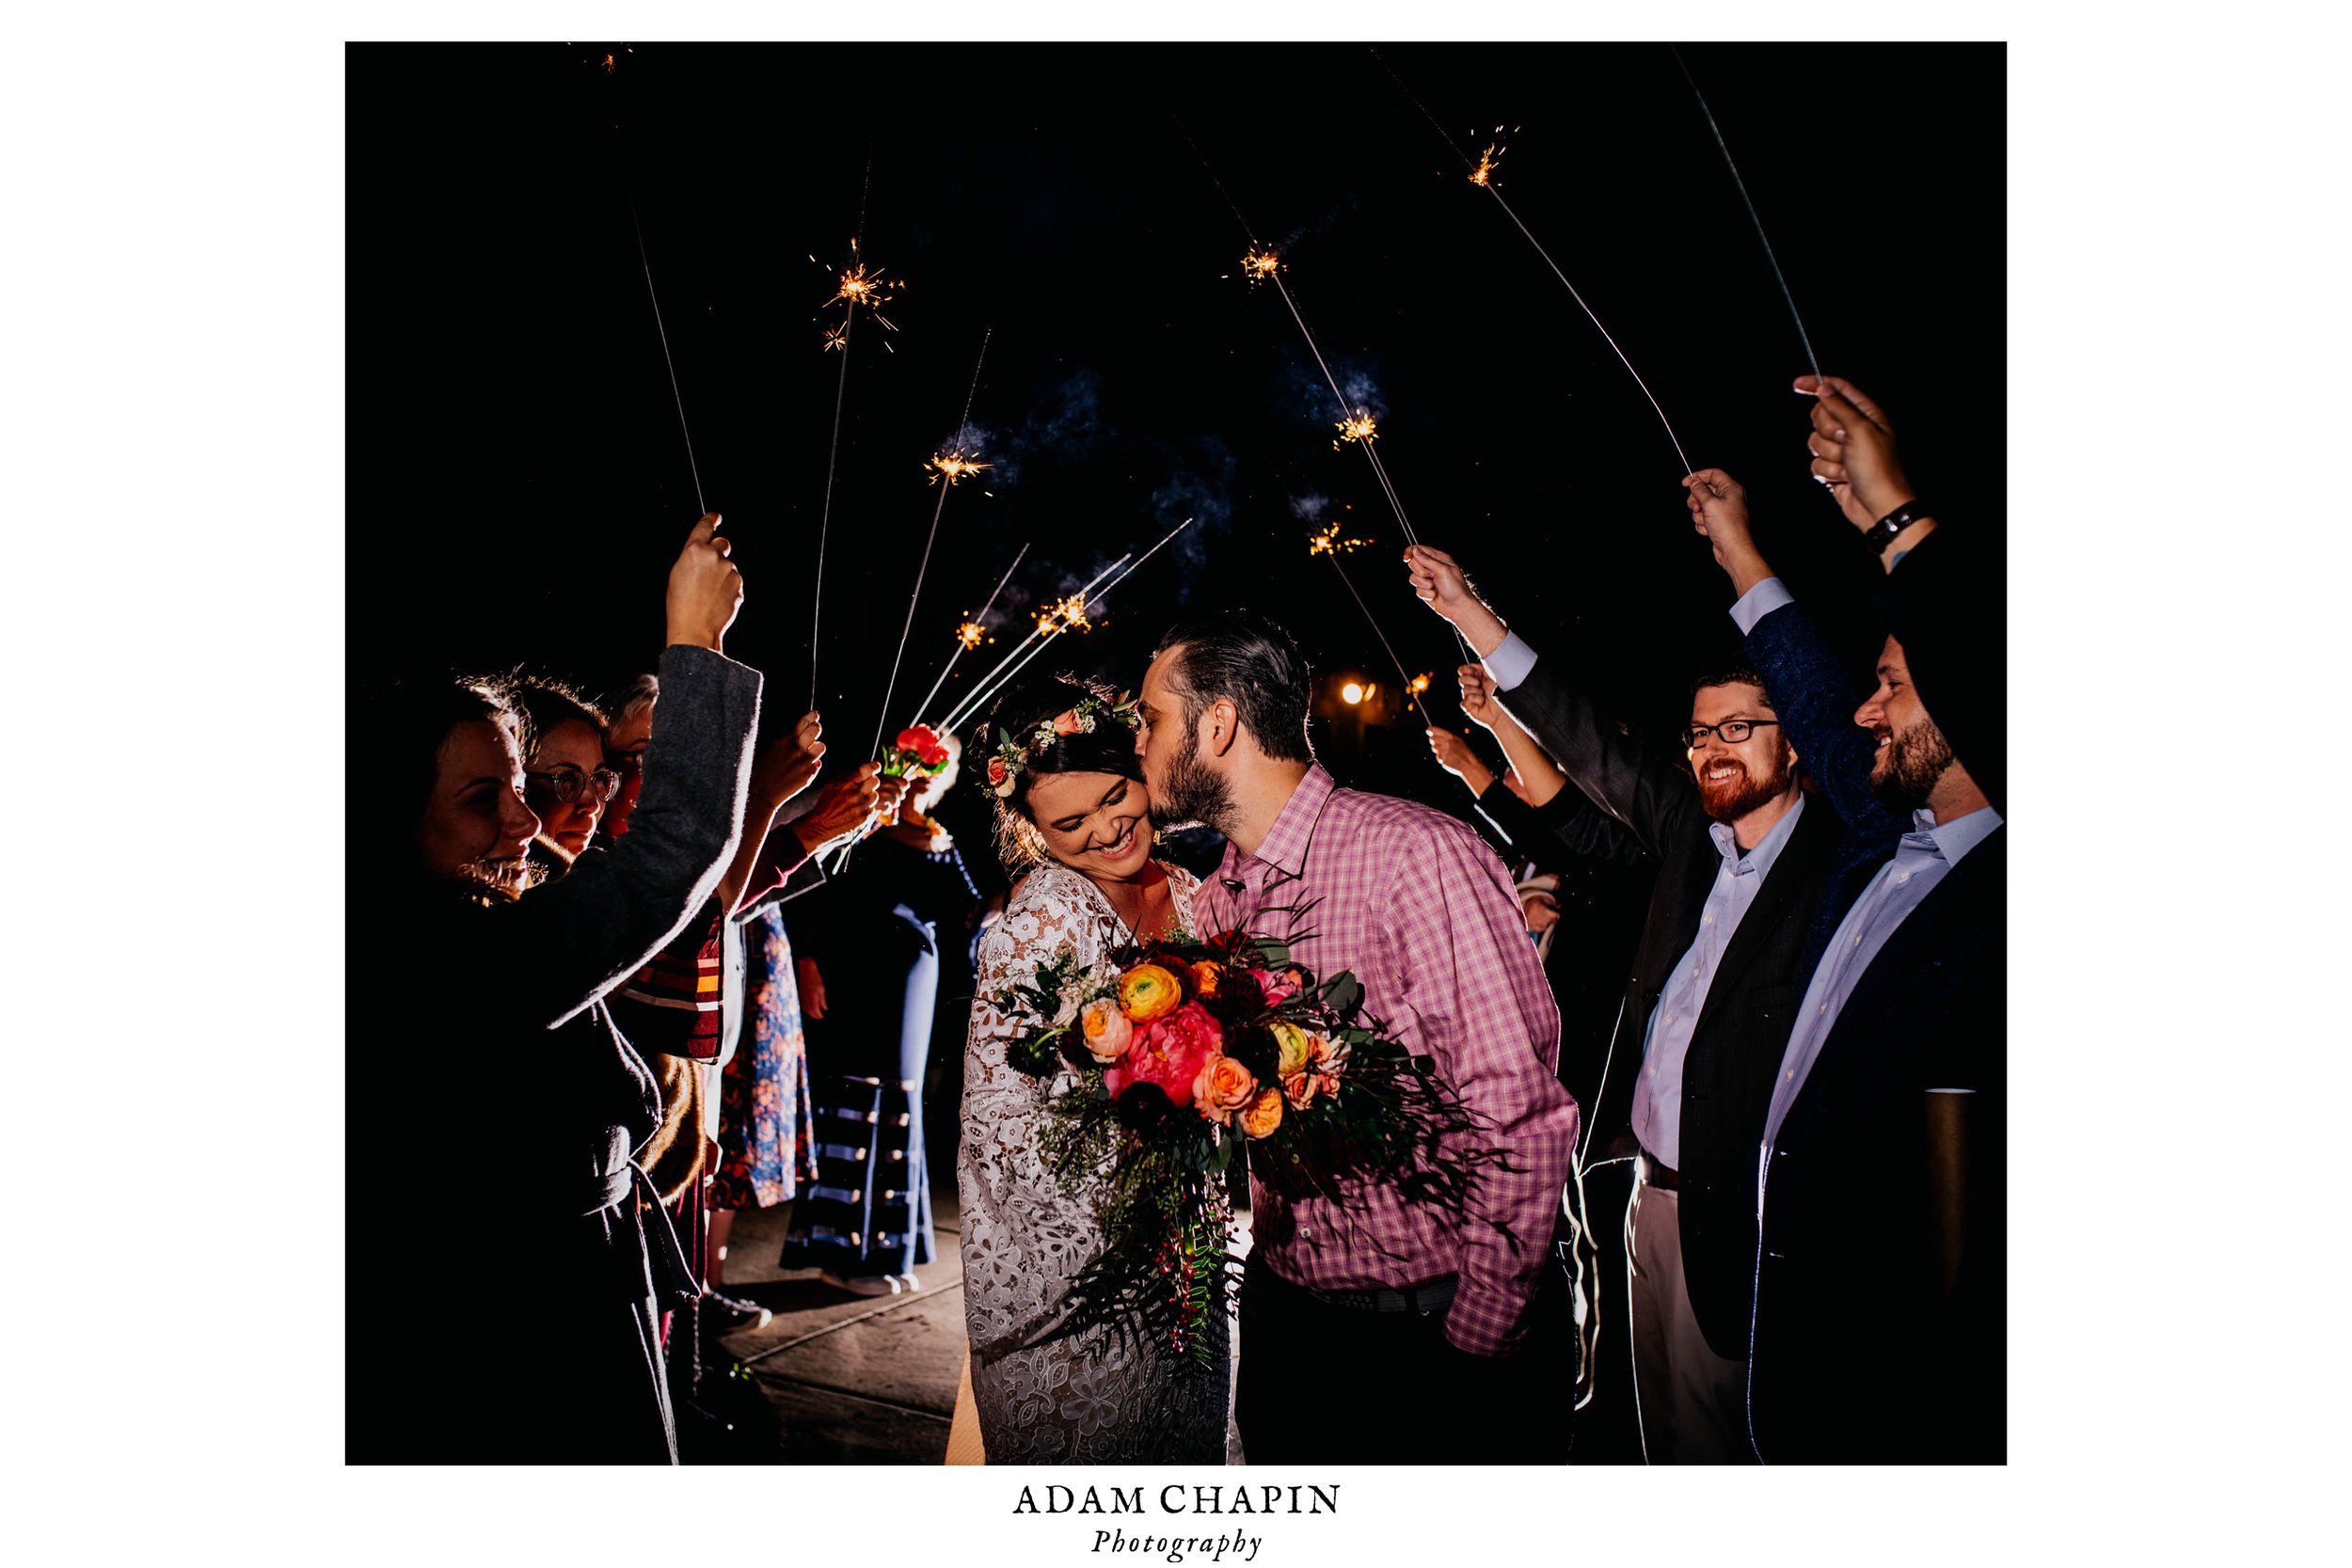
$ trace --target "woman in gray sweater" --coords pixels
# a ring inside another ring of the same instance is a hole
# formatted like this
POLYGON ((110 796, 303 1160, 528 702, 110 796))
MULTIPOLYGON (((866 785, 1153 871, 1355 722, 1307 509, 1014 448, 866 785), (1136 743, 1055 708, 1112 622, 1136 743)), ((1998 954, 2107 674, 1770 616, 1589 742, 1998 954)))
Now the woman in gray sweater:
POLYGON ((717 885, 739 833, 762 678, 720 652, 742 592, 713 515, 699 520, 670 575, 660 708, 628 837, 609 847, 590 847, 561 879, 535 889, 521 850, 539 827, 522 794, 520 720, 495 689, 453 684, 410 689, 354 728, 355 823, 390 837, 395 868, 368 867, 373 897, 355 908, 374 928, 355 933, 348 1156, 351 1199, 347 1454, 353 1462, 675 1462, 675 1439, 658 1347, 658 1292, 693 1287, 632 1157, 659 1116, 652 1074, 612 1023, 604 997, 675 934, 717 885), (550 1251, 540 1315, 508 1332, 490 1311, 504 1303, 513 1219, 544 1236, 550 1251))

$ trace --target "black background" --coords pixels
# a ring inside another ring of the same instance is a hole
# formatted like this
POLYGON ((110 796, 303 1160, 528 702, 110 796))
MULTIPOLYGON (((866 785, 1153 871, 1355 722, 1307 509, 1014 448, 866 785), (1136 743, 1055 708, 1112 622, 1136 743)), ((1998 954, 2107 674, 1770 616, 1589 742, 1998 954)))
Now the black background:
MULTIPOLYGON (((1419 536, 1454 551, 1531 641, 1568 658, 1636 726, 1677 726, 1690 675, 1737 651, 1725 583, 1686 522, 1675 449, 1630 377, 1494 199, 1467 182, 1464 154, 1503 141, 1499 187, 1640 369, 1695 465, 1722 465, 1748 484, 1767 551, 1861 659, 1874 568, 1805 469, 1804 355, 1760 245, 1673 52, 1659 45, 617 46, 356 47, 350 50, 351 650, 355 676, 529 661, 606 690, 656 657, 665 571, 698 505, 630 213, 636 206, 707 506, 723 513, 749 586, 728 651, 769 673, 768 726, 799 713, 807 690, 818 530, 841 359, 818 345, 849 237, 903 288, 853 335, 823 581, 818 689, 836 760, 866 752, 935 503, 920 464, 956 434, 984 328, 993 330, 970 412, 992 472, 949 497, 890 719, 895 731, 1022 540, 1034 545, 997 617, 1018 638, 1029 606, 1193 515, 1200 519, 1046 660, 1135 685, 1152 641, 1179 610, 1247 601, 1287 620, 1324 672, 1398 683, 1363 614, 1305 540, 1328 516, 1373 541, 1347 567, 1406 663, 1438 674, 1436 717, 1453 722, 1450 639, 1404 587, 1399 530, 1357 449, 1333 450, 1335 406, 1278 293, 1237 275, 1250 235, 1280 247, 1287 283, 1332 367, 1380 417, 1379 451, 1419 536)), ((1745 175, 1823 366, 1871 391, 1895 416, 1913 475, 1947 516, 1998 522, 2003 497, 2003 55, 1996 46, 1690 46, 1682 51, 1745 175), (1909 111, 1851 119, 1856 83, 1909 111)), ((1371 710, 1372 725, 1318 723, 1318 740, 1341 778, 1465 809, 1406 715, 1371 710)), ((995 659, 985 648, 960 665, 952 692, 995 659)))

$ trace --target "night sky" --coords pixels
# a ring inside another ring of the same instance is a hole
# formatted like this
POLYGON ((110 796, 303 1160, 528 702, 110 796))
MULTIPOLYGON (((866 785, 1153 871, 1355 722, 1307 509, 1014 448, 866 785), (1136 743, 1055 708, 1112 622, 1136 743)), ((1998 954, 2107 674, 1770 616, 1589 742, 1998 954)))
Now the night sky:
MULTIPOLYGON (((867 744, 936 499, 920 465, 956 435, 984 329, 993 329, 969 419, 990 472, 950 495, 888 727, 901 724, 1020 542, 1033 540, 1003 623, 1191 515, 1200 520, 1050 658, 1134 686, 1156 637, 1179 610, 1248 602, 1283 617, 1324 672, 1397 683, 1362 613, 1306 539, 1329 517, 1375 542, 1346 565, 1406 663, 1451 689, 1452 640, 1404 586, 1399 529, 1358 449, 1333 450, 1336 407, 1279 294, 1238 275, 1250 238, 1279 247, 1290 289, 1336 374, 1379 418, 1379 452, 1419 536, 1454 551, 1531 641, 1567 658, 1629 722, 1661 734, 1681 723, 1688 678, 1737 651, 1724 580, 1686 522, 1674 448, 1629 376, 1496 202, 1468 182, 1462 153, 1503 141, 1499 187, 1644 373, 1696 466, 1722 465, 1747 483, 1769 553, 1863 660, 1874 564, 1804 470, 1804 355, 1755 231, 1674 55, 1661 45, 1174 45, 636 46, 608 74, 589 45, 355 48, 349 53, 352 673, 533 664, 608 689, 659 654, 663 575, 698 507, 630 215, 634 198, 707 505, 723 513, 748 588, 727 651, 769 673, 768 725, 798 714, 807 691, 817 542, 841 357, 819 347, 850 236, 898 287, 886 333, 863 315, 851 339, 817 671, 837 759, 867 744)), ((1915 479, 1945 517, 2001 526, 2004 491, 2004 57, 1998 47, 1686 46, 1822 357, 1889 407, 1915 479)), ((1342 779, 1466 808, 1406 718, 1317 734, 1342 779)))

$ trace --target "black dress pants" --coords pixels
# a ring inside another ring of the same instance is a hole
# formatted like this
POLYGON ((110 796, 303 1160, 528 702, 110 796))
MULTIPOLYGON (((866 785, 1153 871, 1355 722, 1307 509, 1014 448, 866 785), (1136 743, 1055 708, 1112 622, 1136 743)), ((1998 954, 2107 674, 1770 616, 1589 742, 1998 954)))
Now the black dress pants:
POLYGON ((1565 1292, 1557 1268, 1545 1269, 1527 1341, 1518 1353, 1503 1359, 1470 1356, 1446 1341, 1444 1313, 1384 1312, 1335 1305, 1279 1277, 1255 1253, 1247 1263, 1241 1298, 1241 1353, 1235 1414, 1248 1464, 1564 1464, 1572 1445, 1574 1408, 1573 1341, 1565 1322, 1565 1292))

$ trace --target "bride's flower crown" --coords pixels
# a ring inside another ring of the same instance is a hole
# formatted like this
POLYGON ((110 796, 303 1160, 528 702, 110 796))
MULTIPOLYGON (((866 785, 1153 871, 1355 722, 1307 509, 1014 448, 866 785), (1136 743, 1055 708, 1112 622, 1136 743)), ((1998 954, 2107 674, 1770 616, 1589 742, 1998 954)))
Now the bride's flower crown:
POLYGON ((1136 699, 1123 694, 1114 702, 1091 694, 1079 699, 1072 708, 1040 722, 1025 736, 1016 736, 1002 725, 997 728, 998 745, 987 761, 986 777, 991 789, 999 799, 1010 798, 1019 775, 1029 766, 1032 752, 1052 743, 1057 737, 1094 732, 1100 721, 1108 720, 1135 732, 1140 729, 1141 721, 1136 699))

